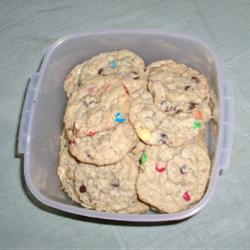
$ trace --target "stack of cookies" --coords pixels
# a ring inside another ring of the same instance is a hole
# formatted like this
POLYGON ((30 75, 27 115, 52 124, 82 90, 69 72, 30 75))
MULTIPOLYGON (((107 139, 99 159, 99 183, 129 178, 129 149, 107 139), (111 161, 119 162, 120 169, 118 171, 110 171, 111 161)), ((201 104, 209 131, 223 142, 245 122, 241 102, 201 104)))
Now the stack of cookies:
POLYGON ((204 139, 206 124, 213 116, 213 108, 215 104, 214 92, 210 88, 206 78, 198 72, 182 64, 169 60, 155 62, 146 67, 142 58, 127 49, 100 54, 77 66, 70 72, 65 81, 64 86, 68 99, 64 117, 64 130, 61 137, 61 147, 59 158, 58 174, 62 184, 62 190, 66 192, 71 199, 86 208, 101 211, 121 213, 146 213, 149 209, 165 213, 173 213, 187 209, 201 199, 205 192, 209 178, 211 165, 204 139))

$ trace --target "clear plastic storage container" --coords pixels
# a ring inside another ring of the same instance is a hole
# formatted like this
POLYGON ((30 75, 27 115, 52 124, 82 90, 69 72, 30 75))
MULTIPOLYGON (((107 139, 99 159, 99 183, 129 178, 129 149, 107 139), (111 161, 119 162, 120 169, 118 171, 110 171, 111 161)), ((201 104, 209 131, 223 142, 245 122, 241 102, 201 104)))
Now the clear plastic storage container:
POLYGON ((48 206, 74 214, 90 217, 124 221, 173 221, 183 219, 194 215, 204 207, 213 194, 219 173, 229 166, 233 139, 233 94, 231 82, 224 79, 220 63, 214 51, 203 42, 193 37, 184 35, 147 31, 110 31, 106 32, 88 33, 75 34, 61 38, 50 47, 45 55, 39 70, 32 75, 27 90, 21 118, 19 136, 18 151, 24 154, 24 172, 26 183, 31 192, 39 201, 48 206), (63 127, 63 117, 66 101, 66 97, 63 87, 64 78, 74 66, 99 53, 120 49, 129 49, 141 56, 147 64, 160 59, 172 59, 197 69, 208 77, 209 82, 215 88, 219 102, 218 133, 215 138, 208 126, 207 137, 209 149, 213 164, 210 181, 203 199, 188 210, 172 214, 161 214, 151 213, 139 215, 102 212, 86 209, 72 202, 60 189, 60 181, 57 175, 59 144, 59 137, 63 127))

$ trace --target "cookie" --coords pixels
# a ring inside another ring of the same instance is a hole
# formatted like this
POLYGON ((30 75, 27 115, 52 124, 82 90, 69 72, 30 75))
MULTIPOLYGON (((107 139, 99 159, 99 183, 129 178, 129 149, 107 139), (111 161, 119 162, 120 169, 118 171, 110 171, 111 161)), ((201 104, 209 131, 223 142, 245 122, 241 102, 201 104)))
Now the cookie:
POLYGON ((100 55, 95 56, 86 62, 81 69, 81 73, 80 80, 81 84, 84 85, 86 81, 87 81, 95 76, 99 75, 103 76, 112 75, 118 77, 127 77, 131 79, 138 80, 141 78, 144 78, 145 74, 144 71, 145 67, 143 59, 134 53, 128 50, 118 50, 120 51, 115 51, 104 53, 98 54, 100 55))
POLYGON ((132 126, 126 122, 125 122, 112 129, 100 132, 93 135, 80 138, 75 137, 69 138, 70 142, 69 149, 72 155, 76 157, 79 161, 92 164, 99 165, 99 166, 104 165, 112 164, 117 162, 124 158, 124 157, 136 144, 138 140, 136 135, 132 126))
POLYGON ((106 166, 98 167, 94 165, 83 164, 79 164, 75 172, 75 189, 80 199, 82 206, 100 211, 123 213, 143 213, 147 211, 149 207, 138 200, 135 185, 138 174, 138 161, 136 161, 132 155, 128 154, 119 162, 115 164, 106 166))
POLYGON ((79 64, 73 68, 67 76, 64 83, 64 89, 66 93, 67 97, 70 97, 75 90, 78 86, 80 78, 80 75, 82 64, 79 64))
POLYGON ((68 133, 73 133, 75 137, 80 137, 110 129, 116 126, 120 123, 127 120, 130 106, 130 98, 119 79, 112 76, 105 77, 99 77, 93 78, 89 81, 89 85, 81 88, 69 98, 65 112, 64 119, 65 127, 68 133))
POLYGON ((57 172, 62 185, 62 190, 67 193, 70 198, 74 201, 78 203, 80 202, 79 197, 75 191, 74 186, 74 178, 75 174, 74 173, 78 165, 77 161, 69 154, 68 149, 68 145, 67 141, 64 137, 64 130, 63 133, 61 137, 60 138, 60 147, 61 147, 59 155, 59 160, 57 172))
POLYGON ((147 67, 148 83, 148 88, 154 98, 154 102, 160 110, 169 114, 174 114, 182 112, 186 113, 199 111, 203 113, 203 117, 207 122, 210 118, 210 110, 208 105, 209 101, 210 94, 210 90, 208 82, 205 76, 201 74, 197 71, 183 64, 179 64, 171 60, 158 61, 151 64, 147 67))
POLYGON ((154 103, 151 95, 147 91, 141 90, 133 94, 129 116, 129 119, 135 130, 138 136, 141 140, 147 144, 154 145, 160 145, 165 144, 169 146, 179 146, 187 143, 194 138, 199 135, 200 132, 204 130, 206 122, 204 120, 201 112, 199 111, 191 113, 184 113, 182 112, 171 116, 162 111, 158 109, 154 103))
POLYGON ((122 50, 120 51, 116 51, 105 53, 100 54, 94 57, 88 61, 84 63, 84 64, 81 68, 81 74, 80 85, 83 86, 89 85, 89 80, 98 76, 111 76, 115 77, 120 80, 120 81, 124 86, 128 94, 132 93, 137 90, 141 88, 146 88, 147 86, 146 75, 144 71, 145 67, 143 60, 138 56, 134 53, 128 50, 122 50))
POLYGON ((165 145, 157 146, 147 146, 144 152, 147 156, 147 160, 141 166, 136 186, 139 197, 141 200, 149 204, 158 211, 166 213, 175 213, 187 209, 199 201, 204 195, 209 180, 210 172, 210 162, 206 148, 204 145, 196 143, 189 143, 191 144, 178 148, 171 148, 165 145))
POLYGON ((115 51, 106 53, 102 53, 74 67, 67 76, 64 83, 64 89, 68 98, 73 94, 71 93, 77 92, 82 86, 91 85, 91 79, 100 76, 114 76, 120 79, 125 87, 127 92, 131 93, 141 88, 146 88, 147 84, 146 80, 145 67, 143 60, 139 56, 132 52, 128 50, 123 50, 119 51, 115 51))

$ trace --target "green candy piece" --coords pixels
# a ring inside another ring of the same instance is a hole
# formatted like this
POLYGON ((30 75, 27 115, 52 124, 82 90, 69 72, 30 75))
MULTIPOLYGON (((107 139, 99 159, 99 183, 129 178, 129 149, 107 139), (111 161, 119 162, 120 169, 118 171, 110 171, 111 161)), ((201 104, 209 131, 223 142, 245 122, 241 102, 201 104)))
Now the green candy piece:
POLYGON ((195 120, 194 124, 194 128, 200 128, 201 127, 201 123, 197 120, 195 120))
POLYGON ((148 159, 148 158, 147 154, 143 153, 140 158, 139 162, 141 163, 139 164, 144 164, 148 159))

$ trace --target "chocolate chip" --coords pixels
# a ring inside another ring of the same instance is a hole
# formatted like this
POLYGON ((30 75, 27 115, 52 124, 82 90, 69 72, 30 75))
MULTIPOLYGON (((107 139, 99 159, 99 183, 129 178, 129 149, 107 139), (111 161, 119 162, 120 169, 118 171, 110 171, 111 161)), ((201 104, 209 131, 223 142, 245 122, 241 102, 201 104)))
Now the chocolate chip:
POLYGON ((178 109, 174 112, 177 114, 181 113, 182 112, 184 111, 180 109, 178 109))
POLYGON ((189 102, 189 109, 191 110, 195 109, 198 104, 194 102, 189 102))
POLYGON ((89 152, 90 151, 86 151, 86 154, 88 158, 93 159, 94 159, 89 152))
POLYGON ((85 99, 84 102, 83 102, 86 108, 87 107, 89 106, 89 104, 85 99))
POLYGON ((194 83, 199 83, 200 81, 200 79, 198 77, 194 76, 191 77, 192 81, 196 82, 194 83))
POLYGON ((116 179, 112 181, 111 185, 114 187, 119 187, 120 185, 119 181, 120 180, 116 179))
POLYGON ((161 102, 161 106, 164 112, 168 112, 172 110, 173 110, 173 106, 172 108, 171 103, 166 100, 164 100, 161 102))
POLYGON ((98 74, 101 75, 102 74, 104 69, 102 68, 101 67, 98 71, 98 74))
POLYGON ((92 104, 95 103, 93 100, 89 101, 84 100, 84 104, 87 108, 88 107, 92 104))
POLYGON ((140 78, 141 77, 139 77, 137 72, 133 71, 132 74, 135 76, 131 76, 133 77, 131 78, 136 80, 140 78))
POLYGON ((162 133, 160 135, 160 142, 165 143, 167 139, 168 138, 166 134, 162 133))
POLYGON ((85 98, 84 102, 83 102, 86 107, 88 107, 92 104, 95 104, 96 103, 96 99, 93 97, 89 97, 89 96, 85 98))
POLYGON ((93 159, 93 157, 89 154, 86 155, 90 158, 93 159))
POLYGON ((128 88, 125 86, 123 86, 124 89, 127 95, 130 95, 128 88))
POLYGON ((180 168, 181 175, 182 174, 184 175, 188 173, 188 169, 186 164, 183 164, 180 168))
POLYGON ((185 89, 184 87, 185 91, 186 91, 192 87, 188 85, 186 87, 185 85, 185 89))
POLYGON ((79 190, 81 193, 85 193, 87 190, 86 186, 83 184, 82 184, 79 189, 79 190))

